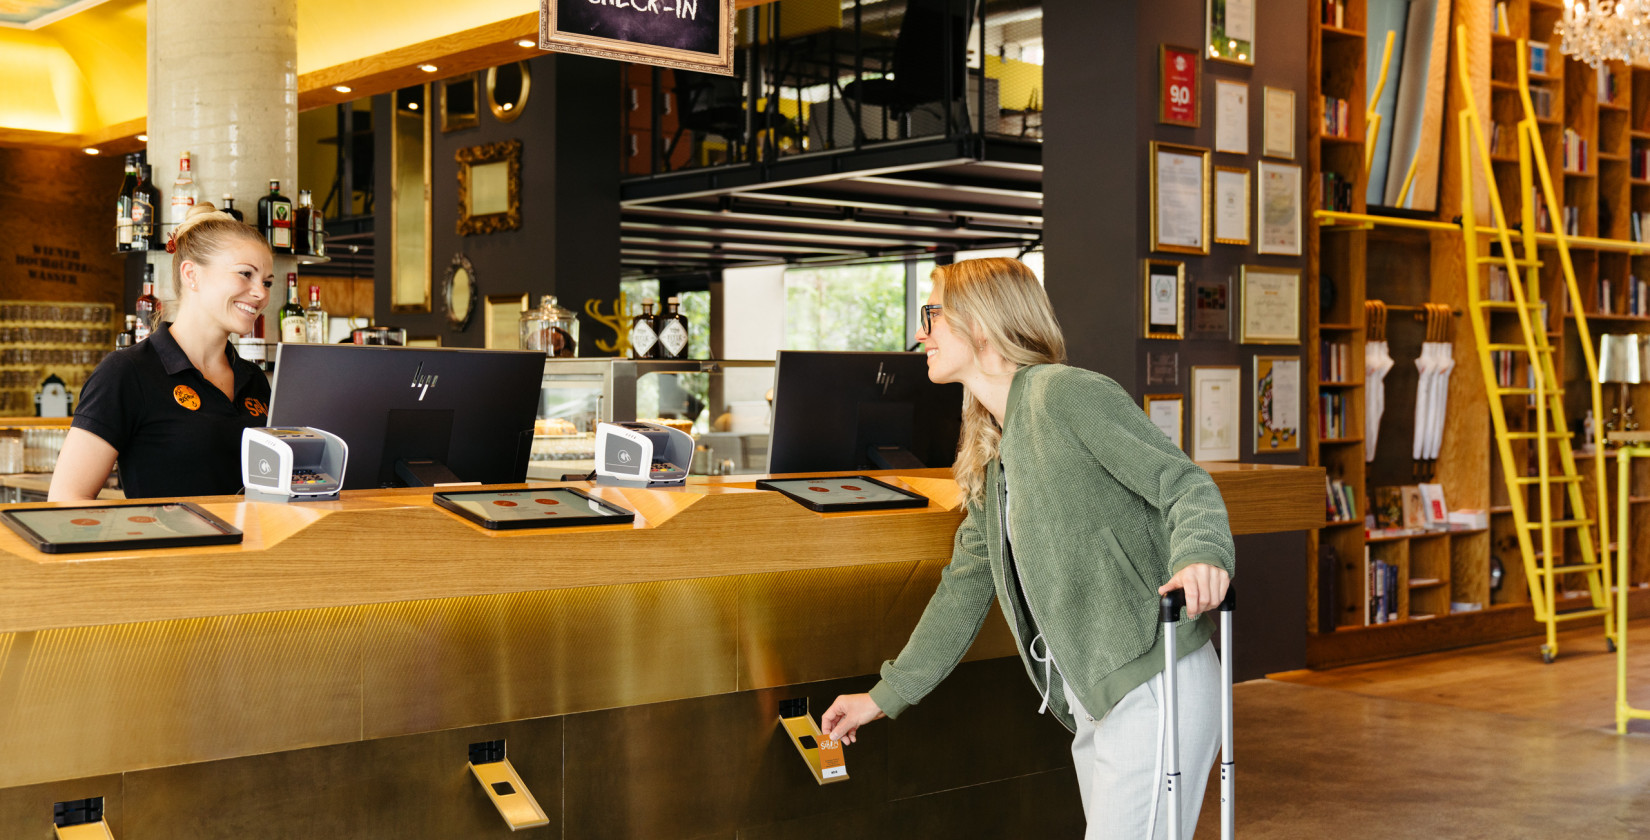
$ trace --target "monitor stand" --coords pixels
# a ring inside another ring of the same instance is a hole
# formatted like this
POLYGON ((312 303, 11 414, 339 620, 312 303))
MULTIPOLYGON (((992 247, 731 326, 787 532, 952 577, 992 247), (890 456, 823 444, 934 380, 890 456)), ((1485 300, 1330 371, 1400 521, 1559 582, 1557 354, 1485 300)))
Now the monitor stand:
POLYGON ((903 447, 895 446, 873 446, 867 448, 867 454, 873 466, 879 469, 887 470, 902 469, 922 469, 926 466, 915 456, 903 447))
POLYGON ((442 462, 431 459, 397 459, 395 463, 395 475, 408 487, 431 487, 441 484, 465 483, 461 479, 451 472, 442 462))

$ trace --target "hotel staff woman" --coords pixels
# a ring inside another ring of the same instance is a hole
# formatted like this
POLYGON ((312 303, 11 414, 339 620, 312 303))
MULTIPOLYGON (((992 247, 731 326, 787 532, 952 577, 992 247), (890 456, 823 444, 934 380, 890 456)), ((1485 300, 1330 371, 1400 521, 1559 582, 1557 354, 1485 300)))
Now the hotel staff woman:
POLYGON ((107 356, 87 380, 53 475, 49 500, 94 500, 117 459, 126 498, 145 498, 234 494, 240 490, 239 448, 242 429, 265 425, 271 392, 267 378, 254 364, 238 358, 228 337, 253 331, 274 279, 272 253, 258 230, 204 203, 196 207, 172 235, 173 277, 179 296, 175 318, 162 322, 146 340, 107 356))
POLYGON ((1047 296, 1031 271, 1014 259, 980 259, 938 268, 917 338, 925 344, 930 379, 964 384, 963 426, 953 473, 966 498, 966 517, 956 533, 952 558, 909 641, 869 693, 840 696, 821 718, 830 738, 853 742, 862 723, 901 713, 922 699, 961 661, 996 599, 1046 709, 1074 734, 1072 749, 1090 840, 1141 840, 1166 834, 1165 803, 1158 795, 1164 733, 1160 705, 1164 650, 1158 606, 1162 592, 1184 589, 1189 615, 1176 630, 1181 657, 1178 666, 1185 836, 1192 836, 1218 739, 1219 665, 1210 643, 1213 628, 1206 613, 1222 601, 1235 563, 1225 505, 1212 480, 1153 425, 1124 389, 1104 375, 1063 365, 1065 344, 1047 296))

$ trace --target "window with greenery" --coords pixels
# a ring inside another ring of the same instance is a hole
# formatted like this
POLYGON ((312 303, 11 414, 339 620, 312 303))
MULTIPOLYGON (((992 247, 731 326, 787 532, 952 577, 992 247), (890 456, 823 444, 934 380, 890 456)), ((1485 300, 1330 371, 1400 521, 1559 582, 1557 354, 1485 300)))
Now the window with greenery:
POLYGON ((908 345, 906 306, 906 266, 903 261, 860 265, 789 269, 784 274, 786 310, 783 348, 798 350, 859 351, 901 351, 908 345))

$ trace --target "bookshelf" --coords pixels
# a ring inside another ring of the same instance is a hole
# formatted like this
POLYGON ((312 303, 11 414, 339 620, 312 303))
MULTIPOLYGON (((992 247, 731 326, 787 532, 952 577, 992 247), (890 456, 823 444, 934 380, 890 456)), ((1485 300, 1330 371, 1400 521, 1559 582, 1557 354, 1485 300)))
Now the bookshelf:
MULTIPOLYGON (((1358 519, 1331 514, 1311 542, 1308 663, 1322 667, 1436 650, 1530 633, 1528 588, 1488 416, 1483 378, 1468 319, 1455 318, 1447 424, 1434 476, 1451 508, 1488 511, 1488 529, 1368 536, 1362 518, 1375 488, 1416 484, 1410 442, 1417 374, 1414 363, 1425 328, 1409 313, 1389 313, 1386 334, 1397 364, 1384 380, 1385 411, 1378 429, 1366 428, 1364 301, 1376 299, 1403 306, 1438 301, 1464 313, 1468 298, 1460 233, 1315 223, 1308 238, 1309 342, 1317 375, 1309 384, 1312 435, 1307 439, 1310 463, 1324 466, 1329 477, 1355 489, 1358 519), (1394 621, 1365 624, 1366 558, 1395 567, 1394 621), (1326 435, 1324 395, 1345 397, 1345 429, 1326 435), (1334 374, 1330 353, 1347 356, 1344 374, 1334 374), (1365 435, 1376 438, 1374 459, 1365 463, 1365 435), (1499 559, 1499 585, 1492 588, 1494 560, 1499 559), (1324 549, 1333 549, 1335 563, 1324 563, 1324 549)), ((1564 58, 1551 31, 1564 12, 1558 0, 1509 0, 1499 5, 1488 0, 1456 0, 1450 24, 1467 26, 1473 91, 1463 90, 1454 70, 1456 44, 1452 35, 1435 221, 1449 223, 1460 215, 1462 181, 1457 114, 1462 95, 1479 101, 1490 137, 1493 177, 1511 224, 1519 223, 1523 206, 1513 125, 1523 116, 1517 84, 1518 39, 1547 43, 1546 72, 1531 77, 1544 155, 1564 207, 1547 208, 1547 223, 1592 240, 1570 250, 1592 332, 1632 332, 1650 336, 1650 258, 1601 240, 1650 241, 1650 67, 1609 66, 1602 72, 1564 58)), ((1321 209, 1326 172, 1353 183, 1352 213, 1367 213, 1363 162, 1368 42, 1383 43, 1386 32, 1367 31, 1366 0, 1343 0, 1341 27, 1325 26, 1321 2, 1312 4, 1309 85, 1313 138, 1308 151, 1312 207, 1321 209), (1325 97, 1347 100, 1352 125, 1339 136, 1323 136, 1325 97)), ((1556 250, 1548 248, 1541 273, 1546 325, 1566 376, 1567 417, 1578 426, 1591 402, 1556 250)), ((1650 580, 1650 462, 1634 463, 1631 490, 1633 587, 1650 580)), ((1493 315, 1491 341, 1520 341, 1515 313, 1493 315)), ((1534 430, 1534 411, 1522 404, 1508 414, 1513 429, 1534 430)), ((1630 386, 1631 401, 1647 408, 1644 424, 1650 428, 1649 383, 1630 386)), ((1521 359, 1491 373, 1521 381, 1529 375, 1521 359)), ((1517 441, 1514 452, 1528 460, 1532 443, 1517 441)), ((1560 589, 1585 590, 1580 579, 1560 582, 1560 589)), ((1562 550, 1571 558, 1579 550, 1570 534, 1562 550)))

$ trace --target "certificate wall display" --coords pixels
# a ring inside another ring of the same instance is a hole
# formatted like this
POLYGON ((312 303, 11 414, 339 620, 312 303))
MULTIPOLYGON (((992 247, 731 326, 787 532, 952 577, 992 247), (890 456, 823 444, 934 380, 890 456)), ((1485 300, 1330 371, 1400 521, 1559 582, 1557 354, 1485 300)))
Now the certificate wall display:
POLYGON ((1240 344, 1300 344, 1300 270, 1295 268, 1243 266, 1240 281, 1241 314, 1240 319, 1240 344))
POLYGON ((1160 45, 1159 58, 1159 103, 1158 122, 1168 124, 1195 128, 1200 126, 1201 80, 1199 53, 1194 48, 1160 45))
POLYGON ((1194 461, 1234 461, 1240 458, 1238 433, 1241 417, 1240 368, 1236 366, 1193 366, 1191 374, 1193 401, 1193 427, 1191 456, 1194 461))
POLYGON ((1249 154, 1248 84, 1231 80, 1217 79, 1215 83, 1215 117, 1216 125, 1214 150, 1218 153, 1249 154))
POLYGON ((1265 87, 1263 91, 1263 155, 1293 160, 1295 156, 1295 129, 1294 125, 1295 99, 1293 90, 1265 87))
POLYGON ((1230 337, 1231 308, 1230 303, 1230 282, 1228 278, 1196 280, 1193 285, 1192 296, 1192 333, 1194 338, 1226 340, 1230 337))
POLYGON ((1210 153, 1208 149, 1155 142, 1150 143, 1151 167, 1151 201, 1150 250, 1156 251, 1204 255, 1209 254, 1209 191, 1210 153))
POLYGON ((1150 339, 1179 339, 1184 337, 1184 309, 1183 296, 1185 268, 1182 262, 1147 259, 1144 264, 1144 337, 1150 339))
POLYGON ((1184 449, 1183 431, 1184 421, 1184 400, 1181 394, 1146 394, 1143 399, 1145 412, 1152 423, 1168 437, 1177 448, 1184 449))
POLYGON ((1296 357, 1258 356, 1254 358, 1255 454, 1261 454, 1299 450, 1301 389, 1300 382, 1300 359, 1296 357))
POLYGON ((1212 59, 1253 66, 1254 60, 1255 16, 1257 0, 1208 0, 1207 11, 1207 32, 1206 43, 1208 55, 1212 59))
POLYGON ((1258 236, 1257 253, 1297 256, 1302 255, 1302 196, 1300 167, 1292 164, 1281 164, 1262 160, 1259 164, 1257 199, 1258 236))
POLYGON ((1249 229, 1249 170, 1241 168, 1216 166, 1214 172, 1214 242, 1222 244, 1246 245, 1250 243, 1249 229))

